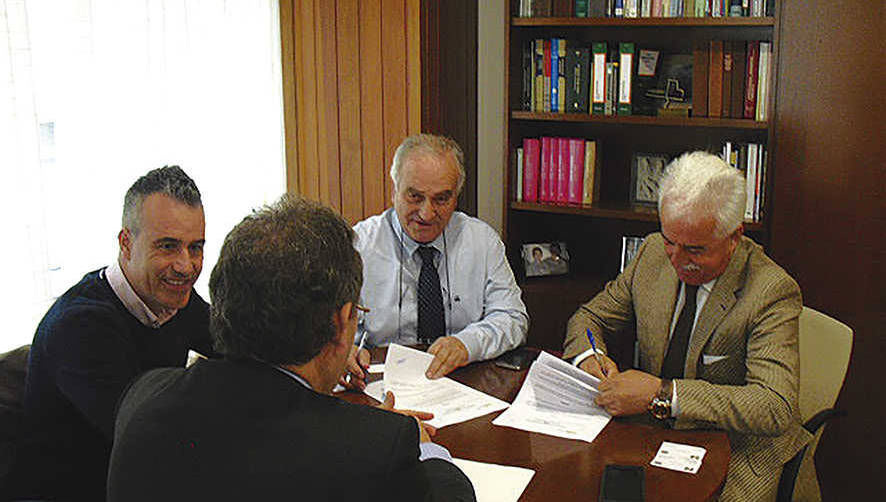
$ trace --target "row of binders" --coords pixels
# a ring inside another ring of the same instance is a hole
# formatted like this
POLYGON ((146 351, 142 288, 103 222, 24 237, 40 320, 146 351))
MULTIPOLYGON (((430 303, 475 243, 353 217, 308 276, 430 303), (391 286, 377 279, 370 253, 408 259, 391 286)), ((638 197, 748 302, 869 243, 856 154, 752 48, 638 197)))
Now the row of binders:
POLYGON ((581 138, 551 137, 546 136, 539 138, 524 138, 522 147, 516 148, 517 184, 516 200, 530 202, 582 204, 592 205, 595 197, 595 190, 600 171, 599 167, 600 155, 596 141, 581 138))
POLYGON ((691 54, 665 54, 653 48, 639 47, 631 42, 594 42, 589 45, 557 37, 549 39, 533 39, 525 46, 522 55, 522 85, 521 106, 523 110, 541 113, 589 113, 595 115, 644 115, 734 118, 763 121, 768 120, 772 54, 772 43, 765 41, 739 41, 705 40, 694 43, 691 54))
POLYGON ((767 159, 767 154, 764 145, 752 143, 745 144, 730 142, 726 142, 723 147, 722 156, 727 163, 743 172, 746 180, 746 203, 744 219, 751 222, 760 222, 763 215, 763 207, 765 200, 765 182, 767 159))
POLYGON ((518 8, 518 17, 607 17, 628 18, 651 17, 731 17, 737 16, 752 17, 772 16, 774 8, 774 0, 520 0, 518 8))

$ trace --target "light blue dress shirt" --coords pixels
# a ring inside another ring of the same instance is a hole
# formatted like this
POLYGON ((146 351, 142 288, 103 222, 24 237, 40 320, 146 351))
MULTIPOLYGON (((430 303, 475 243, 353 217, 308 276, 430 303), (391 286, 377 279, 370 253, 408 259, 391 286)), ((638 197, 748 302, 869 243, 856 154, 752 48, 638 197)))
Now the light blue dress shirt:
MULTIPOLYGON (((490 359, 525 342, 529 322, 528 316, 512 271, 506 259, 504 245, 496 232, 486 223, 460 212, 454 212, 443 233, 429 245, 437 249, 436 264, 441 286, 448 335, 456 336, 467 348, 470 361, 490 359)), ((403 230, 393 208, 354 225, 357 236, 355 245, 363 260, 363 284, 360 302, 372 311, 363 316, 357 330, 356 341, 367 331, 367 346, 385 346, 393 342, 406 345, 417 343, 417 285, 422 260, 417 251, 419 245, 403 230)))

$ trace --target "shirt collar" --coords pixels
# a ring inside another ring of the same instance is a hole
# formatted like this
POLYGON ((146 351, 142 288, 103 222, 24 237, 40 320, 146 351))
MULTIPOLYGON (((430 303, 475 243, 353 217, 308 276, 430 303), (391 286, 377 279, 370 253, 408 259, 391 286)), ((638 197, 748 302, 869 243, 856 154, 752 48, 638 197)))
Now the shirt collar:
POLYGON ((453 218, 451 218, 444 230, 437 238, 429 243, 419 243, 413 240, 401 225, 395 209, 391 207, 390 211, 391 225, 394 231, 396 238, 400 240, 403 246, 406 256, 414 256, 417 250, 421 246, 426 246, 435 248, 442 256, 444 251, 443 240, 443 235, 453 224, 453 218))
POLYGON ((313 390, 313 388, 309 382, 302 377, 296 373, 281 366, 277 365, 273 365, 274 368, 300 383, 308 389, 313 390))
POLYGON ((104 272, 111 288, 115 294, 129 312, 143 325, 156 329, 160 327, 167 322, 176 314, 178 310, 166 311, 159 316, 153 312, 143 301, 133 289, 124 274, 117 259, 112 264, 107 267, 104 272))

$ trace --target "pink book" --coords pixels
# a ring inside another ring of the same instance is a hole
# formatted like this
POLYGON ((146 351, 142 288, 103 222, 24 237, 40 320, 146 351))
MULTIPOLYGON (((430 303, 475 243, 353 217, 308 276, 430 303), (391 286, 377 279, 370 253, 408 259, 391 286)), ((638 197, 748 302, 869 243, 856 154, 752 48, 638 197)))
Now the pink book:
POLYGON ((553 138, 549 137, 541 137, 541 149, 540 160, 539 181, 540 190, 538 202, 547 202, 551 200, 550 193, 550 180, 552 156, 552 142, 553 138))
POLYGON ((559 152, 560 144, 560 137, 553 137, 551 140, 551 161, 548 167, 549 171, 548 176, 548 202, 556 202, 558 197, 559 164, 560 158, 559 152))
POLYGON ((582 203, 584 174, 585 152, 585 140, 578 138, 572 138, 568 140, 569 142, 569 171, 568 194, 568 202, 577 204, 582 203))
POLYGON ((570 160, 569 149, 569 138, 559 138, 559 148, 558 153, 559 155, 557 185, 557 194, 556 201, 559 203, 568 203, 570 160))
POLYGON ((536 202, 538 199, 538 187, 540 151, 539 140, 535 138, 524 138, 523 143, 523 200, 529 202, 536 202))

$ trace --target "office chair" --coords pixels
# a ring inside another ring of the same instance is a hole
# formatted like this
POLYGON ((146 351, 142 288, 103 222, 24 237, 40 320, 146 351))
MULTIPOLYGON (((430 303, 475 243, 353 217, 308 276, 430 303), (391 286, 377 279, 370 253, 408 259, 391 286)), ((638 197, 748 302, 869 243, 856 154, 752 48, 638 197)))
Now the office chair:
POLYGON ((30 345, 26 345, 0 355, 0 496, 6 484, 6 479, 12 463, 17 438, 20 430, 23 425, 23 417, 22 402, 24 393, 26 369, 30 345))
POLYGON ((804 307, 799 319, 799 342, 800 362, 799 401, 800 415, 806 429, 815 437, 785 465, 779 482, 777 502, 821 500, 820 490, 814 464, 814 454, 826 422, 838 416, 846 415, 845 411, 837 410, 833 408, 845 377, 851 352, 853 335, 852 329, 839 321, 808 307, 804 307))

